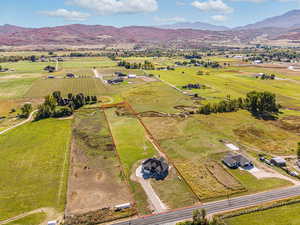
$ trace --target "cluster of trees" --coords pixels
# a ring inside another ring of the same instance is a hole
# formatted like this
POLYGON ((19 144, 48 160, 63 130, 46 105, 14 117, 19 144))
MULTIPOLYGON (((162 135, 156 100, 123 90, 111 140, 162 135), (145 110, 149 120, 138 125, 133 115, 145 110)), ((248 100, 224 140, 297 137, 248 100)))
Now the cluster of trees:
POLYGON ((127 62, 123 60, 118 63, 118 66, 123 67, 125 67, 127 69, 139 69, 150 70, 154 70, 155 68, 154 64, 149 61, 144 61, 144 63, 133 63, 127 62))
POLYGON ((202 57, 203 56, 195 52, 193 54, 189 55, 185 55, 184 58, 187 59, 201 59, 202 57))
POLYGON ((50 72, 48 73, 52 73, 56 71, 56 68, 53 66, 49 66, 49 65, 45 67, 44 70, 50 72))
POLYGON ((205 61, 201 60, 191 59, 190 61, 176 62, 175 63, 176 65, 181 66, 193 65, 194 66, 201 66, 207 68, 220 68, 221 66, 218 62, 212 61, 205 61))
POLYGON ((209 103, 201 107, 198 112, 206 115, 213 113, 217 113, 232 112, 236 111, 240 109, 245 109, 252 113, 256 117, 267 119, 273 119, 274 115, 278 113, 281 106, 276 103, 276 98, 275 94, 268 92, 260 92, 252 91, 247 94, 246 98, 231 99, 229 95, 225 100, 218 103, 213 104, 209 103))
POLYGON ((3 56, 1 57, 0 58, 0 63, 9 62, 16 62, 21 61, 26 59, 28 57, 20 56, 3 56))
POLYGON ((200 108, 198 112, 201 114, 210 115, 208 114, 217 113, 231 112, 238 111, 239 109, 243 109, 245 106, 244 101, 245 100, 241 98, 235 99, 231 99, 230 96, 227 96, 226 99, 217 103, 209 103, 201 107, 200 108))
POLYGON ((264 74, 260 75, 257 75, 256 78, 259 78, 263 80, 273 80, 277 77, 273 74, 270 75, 264 74))
POLYGON ((70 93, 66 99, 62 98, 61 94, 58 90, 51 95, 46 96, 44 102, 44 103, 38 106, 38 111, 35 117, 35 120, 39 120, 52 117, 63 117, 70 116, 73 114, 74 110, 78 109, 87 104, 93 104, 97 102, 97 97, 95 96, 84 96, 84 94, 80 93, 81 94, 74 95, 70 93))
POLYGON ((21 114, 18 116, 21 118, 28 118, 33 109, 31 104, 28 103, 24 104, 21 108, 21 114))
POLYGON ((199 89, 203 88, 203 89, 207 87, 205 85, 197 84, 188 84, 181 87, 184 89, 199 89))
POLYGON ((202 210, 195 210, 193 213, 193 221, 189 221, 177 223, 177 225, 226 225, 222 220, 214 216, 212 220, 207 219, 207 213, 205 209, 200 209, 202 210))
POLYGON ((252 61, 256 60, 269 61, 290 62, 293 60, 299 59, 300 58, 300 54, 294 51, 289 51, 287 50, 283 51, 267 50, 269 51, 259 53, 249 54, 246 55, 247 59, 246 61, 252 61))

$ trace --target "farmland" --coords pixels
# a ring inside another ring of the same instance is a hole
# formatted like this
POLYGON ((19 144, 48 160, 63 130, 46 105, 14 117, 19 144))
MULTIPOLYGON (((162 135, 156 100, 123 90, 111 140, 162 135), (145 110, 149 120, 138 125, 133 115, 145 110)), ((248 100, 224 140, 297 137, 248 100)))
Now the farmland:
POLYGON ((66 176, 70 138, 70 120, 50 120, 31 123, 22 126, 0 136, 1 152, 0 151, 1 159, 1 189, 0 200, 1 220, 15 216, 19 214, 43 207, 51 207, 61 212, 64 208, 66 193, 66 176), (22 144, 19 143, 22 139, 22 144))
MULTIPOLYGON (((111 125, 112 133, 114 137, 119 155, 124 167, 126 175, 129 179, 130 174, 134 174, 139 162, 150 157, 158 156, 158 152, 154 148, 151 142, 147 139, 147 135, 144 129, 137 119, 127 116, 118 117, 115 113, 115 109, 108 109, 106 113, 108 120, 111 125)), ((172 171, 169 177, 164 181, 153 182, 154 188, 169 207, 173 208, 186 206, 192 204, 197 201, 197 200, 182 181, 178 180, 176 171, 172 171), (173 198, 172 196, 177 196, 177 198, 173 198)), ((141 212, 147 212, 147 206, 141 204, 141 203, 145 204, 146 196, 144 196, 143 191, 138 183, 134 182, 131 178, 129 180, 138 206, 141 212)))
POLYGON ((235 217, 228 219, 226 219, 226 223, 229 225, 259 225, 263 224, 274 225, 283 225, 288 224, 295 225, 300 223, 300 219, 299 214, 300 204, 298 203, 299 204, 295 204, 289 205, 267 210, 235 217))
MULTIPOLYGON (((20 107, 25 103, 30 103, 35 110, 44 97, 59 90, 64 98, 70 93, 97 96, 98 102, 86 105, 73 111, 73 116, 59 119, 49 119, 28 123, 0 136, 0 159, 1 181, 4 188, 0 194, 0 221, 42 207, 52 207, 60 216, 65 209, 66 216, 74 215, 85 219, 92 215, 109 219, 137 214, 141 216, 151 213, 154 209, 147 191, 143 187, 137 177, 136 170, 146 158, 163 156, 169 164, 169 175, 163 180, 147 180, 150 186, 167 209, 174 209, 226 198, 233 197, 290 186, 291 181, 275 173, 269 177, 258 178, 246 170, 239 169, 233 170, 226 167, 222 162, 223 157, 232 152, 224 143, 231 143, 241 148, 239 153, 253 160, 254 166, 263 171, 267 166, 272 173, 272 168, 259 162, 258 155, 262 153, 272 156, 290 157, 295 161, 299 139, 299 112, 288 108, 300 108, 300 101, 298 75, 271 68, 248 66, 237 66, 238 60, 219 56, 204 57, 203 60, 213 60, 231 65, 216 69, 197 66, 175 66, 175 62, 188 61, 182 56, 174 57, 119 57, 115 62, 107 57, 83 57, 77 58, 65 57, 58 65, 58 72, 48 73, 42 69, 48 65, 55 66, 56 62, 34 62, 22 61, 15 63, 1 63, 2 66, 14 69, 0 74, 0 116, 4 116, 0 121, 0 131, 24 120, 18 117, 21 112, 20 107), (199 114, 198 109, 206 103, 216 103, 225 99, 243 97, 252 90, 261 91, 269 91, 276 94, 277 100, 283 107, 275 120, 265 120, 256 118, 244 108, 234 112, 214 113, 207 115, 199 114), (117 66, 118 60, 141 63, 147 60, 153 63, 156 68, 169 66, 173 69, 150 70, 128 69, 117 66), (138 75, 133 78, 124 78, 123 83, 111 85, 102 83, 101 79, 94 78, 93 67, 107 80, 117 78, 116 72, 138 75), (279 80, 264 80, 255 78, 255 73, 274 71, 279 80), (132 202, 132 208, 127 211, 115 213, 111 209, 116 205, 132 202), (188 90, 182 87, 189 84, 203 84, 205 88, 188 90), (65 78, 68 73, 75 74, 76 78, 65 78)), ((26 217, 20 223, 36 224, 45 219, 45 214, 26 217)), ((228 221, 228 225, 238 224, 247 219, 237 217, 228 221)))
POLYGON ((85 109, 76 113, 73 125, 73 139, 71 159, 71 171, 69 179, 69 185, 67 205, 66 211, 68 215, 84 213, 97 210, 97 209, 111 207, 133 201, 127 185, 122 176, 122 171, 117 157, 112 139, 103 112, 95 109, 85 109))
POLYGON ((66 97, 69 93, 77 94, 78 93, 82 93, 86 95, 94 95, 98 96, 101 95, 105 95, 107 89, 106 88, 100 80, 95 78, 77 78, 75 79, 49 79, 36 81, 34 84, 28 91, 25 95, 25 97, 32 98, 41 98, 54 92, 55 91, 59 91, 63 94, 62 95, 66 97))

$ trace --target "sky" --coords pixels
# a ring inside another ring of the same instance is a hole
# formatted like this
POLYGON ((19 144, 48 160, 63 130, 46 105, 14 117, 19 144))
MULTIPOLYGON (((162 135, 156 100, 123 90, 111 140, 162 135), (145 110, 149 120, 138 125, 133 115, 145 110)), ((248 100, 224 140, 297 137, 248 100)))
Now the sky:
POLYGON ((135 25, 148 26, 167 24, 181 22, 196 22, 196 21, 219 25, 224 25, 230 27, 236 27, 256 22, 269 17, 280 15, 290 10, 296 9, 300 9, 300 0, 1 0, 0 24, 8 24, 26 27, 36 27, 57 26, 76 23, 89 24, 109 25, 118 27, 135 25))

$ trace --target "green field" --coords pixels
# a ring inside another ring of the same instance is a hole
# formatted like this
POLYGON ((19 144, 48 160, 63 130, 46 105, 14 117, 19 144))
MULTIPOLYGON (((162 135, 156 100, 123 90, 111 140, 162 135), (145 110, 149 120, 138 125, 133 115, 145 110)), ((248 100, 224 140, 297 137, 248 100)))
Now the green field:
POLYGON ((22 126, 0 136, 0 144, 1 148, 0 155, 0 174, 1 178, 0 183, 1 188, 0 191, 0 220, 2 220, 43 207, 52 207, 59 211, 63 211, 65 205, 66 189, 66 182, 68 166, 68 157, 70 137, 70 130, 71 120, 58 120, 50 119, 37 122, 33 122, 22 126))
MULTIPOLYGON (((244 97, 248 92, 256 90, 257 91, 269 91, 277 95, 279 103, 286 107, 300 107, 300 102, 299 83, 282 80, 265 80, 257 79, 253 76, 256 72, 249 72, 248 68, 241 67, 235 68, 228 67, 224 69, 214 69, 192 68, 178 68, 174 71, 152 71, 156 75, 160 75, 160 79, 164 80, 180 88, 190 83, 199 83, 207 86, 209 88, 203 89, 195 89, 189 92, 197 93, 202 97, 206 98, 208 102, 219 101, 223 99, 228 95, 235 98, 240 97, 244 97), (204 75, 200 76, 196 74, 199 71, 208 71, 211 75, 204 75)), ((261 70, 257 69, 256 73, 261 70)))
POLYGON ((152 82, 150 83, 142 84, 129 89, 125 90, 121 93, 122 97, 130 103, 137 112, 153 111, 170 113, 179 112, 173 107, 180 105, 190 105, 193 103, 190 97, 184 95, 178 91, 165 84, 161 82, 152 82))
POLYGON ((46 217, 46 214, 44 213, 36 213, 15 221, 13 222, 8 223, 5 225, 38 225, 45 221, 46 217))
MULTIPOLYGON (((221 161, 221 157, 229 151, 225 145, 220 142, 220 140, 225 140, 245 147, 246 146, 267 152, 286 155, 293 154, 298 140, 298 136, 292 132, 289 132, 274 125, 270 122, 261 121, 254 118, 246 111, 239 112, 209 115, 210 116, 198 115, 190 116, 188 119, 156 117, 150 118, 145 117, 143 120, 150 131, 159 142, 162 148, 165 152, 172 160, 184 177, 201 199, 209 199, 226 195, 226 193, 234 193, 218 183, 208 172, 205 168, 205 164, 210 160, 221 161)), ((241 183, 248 193, 258 192, 276 187, 280 187, 290 185, 288 181, 277 179, 265 179, 259 180, 247 172, 239 170, 227 170, 241 183)))
POLYGON ((5 79, 1 80, 0 78, 0 100, 7 99, 19 98, 23 97, 25 93, 29 90, 36 79, 32 78, 28 78, 22 79, 5 79))
POLYGON ((296 225, 300 224, 300 215, 299 217, 300 204, 291 204, 293 205, 284 206, 276 208, 258 212, 244 215, 227 219, 225 220, 227 224, 228 225, 296 225))
POLYGON ((67 96, 69 92, 70 93, 77 94, 82 93, 86 95, 94 95, 98 96, 100 95, 104 95, 108 92, 108 88, 104 86, 100 79, 92 78, 77 78, 73 79, 45 79, 36 81, 30 89, 25 95, 25 97, 34 98, 44 97, 45 96, 51 94, 55 91, 60 91, 63 96, 67 96))

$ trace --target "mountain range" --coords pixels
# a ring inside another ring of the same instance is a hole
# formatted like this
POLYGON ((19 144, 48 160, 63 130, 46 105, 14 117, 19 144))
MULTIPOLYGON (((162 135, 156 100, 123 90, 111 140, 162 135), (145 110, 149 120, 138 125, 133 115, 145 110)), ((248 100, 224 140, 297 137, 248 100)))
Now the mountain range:
POLYGON ((217 26, 199 22, 191 23, 182 23, 157 27, 135 26, 123 27, 119 28, 111 26, 93 25, 87 25, 77 24, 53 27, 33 28, 27 28, 10 25, 6 25, 0 26, 0 46, 46 45, 96 45, 103 44, 108 45, 112 44, 125 43, 152 45, 160 44, 166 46, 177 46, 197 45, 205 43, 248 43, 260 37, 270 40, 277 40, 281 39, 292 40, 300 40, 300 10, 292 10, 280 16, 272 17, 256 23, 232 29, 221 26, 217 26))
POLYGON ((203 30, 218 31, 222 31, 229 30, 230 28, 223 26, 212 25, 212 24, 200 22, 180 22, 182 23, 178 23, 172 24, 156 26, 159 28, 166 29, 188 29, 203 30))

